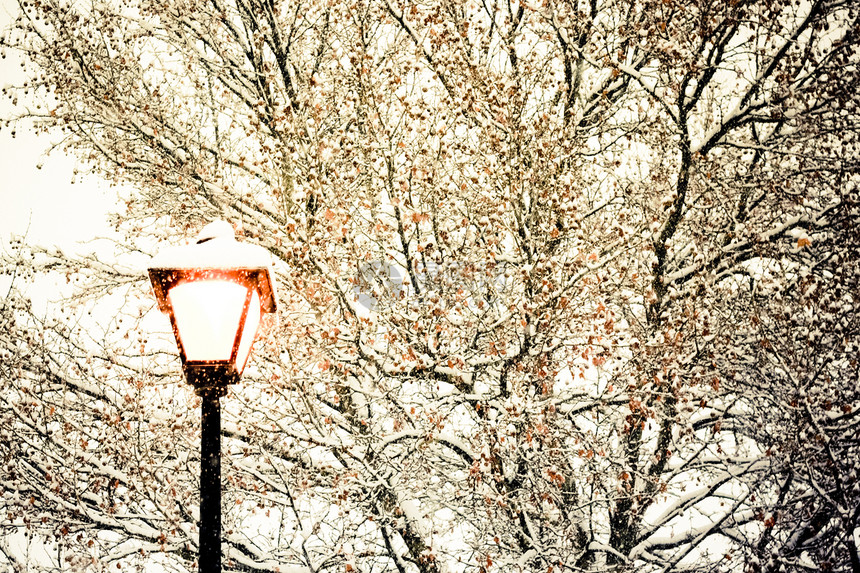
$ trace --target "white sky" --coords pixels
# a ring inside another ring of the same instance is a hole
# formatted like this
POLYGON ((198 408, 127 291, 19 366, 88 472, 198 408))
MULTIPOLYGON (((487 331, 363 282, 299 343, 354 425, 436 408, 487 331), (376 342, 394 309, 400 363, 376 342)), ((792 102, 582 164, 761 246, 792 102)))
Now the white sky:
MULTIPOLYGON (((76 243, 109 234, 105 216, 114 201, 116 190, 94 178, 83 179, 79 176, 72 185, 75 159, 57 151, 45 158, 43 152, 58 140, 58 136, 37 136, 24 123, 16 129, 16 138, 11 137, 11 129, 0 128, 0 249, 12 235, 26 235, 29 243, 57 244, 71 250, 76 243)), ((22 76, 20 61, 13 52, 7 52, 6 59, 0 59, 0 86, 20 83, 22 76)), ((0 29, 5 29, 10 25, 17 10, 16 0, 0 0, 0 29)), ((8 117, 12 110, 8 101, 0 97, 0 118, 8 117)))

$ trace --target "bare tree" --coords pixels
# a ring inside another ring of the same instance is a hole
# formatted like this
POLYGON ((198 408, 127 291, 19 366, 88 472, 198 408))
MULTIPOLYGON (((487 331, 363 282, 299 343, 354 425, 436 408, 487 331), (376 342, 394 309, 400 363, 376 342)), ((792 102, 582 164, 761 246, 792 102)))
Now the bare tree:
POLYGON ((224 218, 277 258, 281 319, 257 348, 252 371, 225 401, 225 555, 236 571, 353 571, 802 570, 860 571, 852 535, 857 526, 857 434, 858 12, 852 1, 567 2, 359 0, 355 2, 226 0, 71 2, 21 0, 22 13, 2 44, 23 54, 31 79, 21 89, 39 105, 21 112, 42 129, 57 130, 94 173, 134 186, 114 220, 125 240, 116 265, 21 244, 3 260, 19 291, 33 273, 60 272, 80 286, 64 314, 38 321, 14 288, 3 304, 2 465, 4 528, 53 538, 60 559, 82 569, 156 561, 185 571, 196 555, 196 401, 180 380, 167 333, 151 334, 154 309, 141 268, 157 241, 176 241, 212 218, 224 218), (111 301, 119 314, 107 324, 86 315, 111 301))

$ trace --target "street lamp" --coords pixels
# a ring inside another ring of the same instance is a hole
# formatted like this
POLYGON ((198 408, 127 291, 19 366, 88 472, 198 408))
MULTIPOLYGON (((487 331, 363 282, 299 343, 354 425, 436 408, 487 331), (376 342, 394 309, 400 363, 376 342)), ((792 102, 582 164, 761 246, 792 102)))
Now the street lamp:
POLYGON ((160 310, 168 315, 175 335, 186 379, 202 399, 201 442, 199 570, 203 573, 219 572, 221 563, 220 398, 226 394, 227 386, 238 382, 247 360, 263 314, 276 312, 276 303, 268 252, 262 247, 238 243, 231 225, 224 221, 215 221, 202 229, 195 244, 167 249, 154 258, 148 271, 160 310))

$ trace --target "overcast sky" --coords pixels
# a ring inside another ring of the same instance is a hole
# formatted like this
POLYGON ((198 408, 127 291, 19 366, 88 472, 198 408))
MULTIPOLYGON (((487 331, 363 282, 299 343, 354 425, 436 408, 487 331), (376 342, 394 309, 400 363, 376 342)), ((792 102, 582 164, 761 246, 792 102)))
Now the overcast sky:
MULTIPOLYGON (((107 233, 105 215, 114 201, 115 191, 96 179, 76 177, 72 185, 75 160, 58 151, 45 158, 44 151, 59 140, 58 136, 36 136, 25 124, 16 129, 16 138, 12 137, 11 128, 0 128, 0 198, 2 202, 0 209, 0 243, 5 243, 12 234, 27 235, 28 241, 45 244, 58 244, 70 249, 78 242, 88 240, 107 233)), ((7 52, 5 59, 0 59, 0 83, 4 86, 20 83, 22 76, 19 60, 14 53, 7 52)), ((17 8, 16 0, 0 0, 0 29, 6 29, 12 21, 17 8)), ((12 111, 9 102, 0 97, 0 118, 7 118, 12 111)))

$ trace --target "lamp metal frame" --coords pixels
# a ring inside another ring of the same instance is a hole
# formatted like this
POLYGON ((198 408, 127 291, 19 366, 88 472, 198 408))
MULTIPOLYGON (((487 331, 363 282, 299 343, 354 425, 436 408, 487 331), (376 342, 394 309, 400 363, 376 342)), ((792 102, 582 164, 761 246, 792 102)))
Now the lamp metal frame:
POLYGON ((222 397, 226 392, 226 385, 235 384, 240 380, 241 372, 235 364, 254 290, 259 293, 261 308, 261 317, 275 311, 274 298, 268 270, 264 268, 183 269, 151 268, 148 273, 161 311, 168 314, 180 354, 184 374, 188 383, 192 385, 198 395, 216 390, 222 397), (187 282, 209 281, 210 280, 223 280, 233 282, 245 287, 247 291, 230 356, 222 360, 188 360, 172 307, 167 297, 171 288, 187 282))

